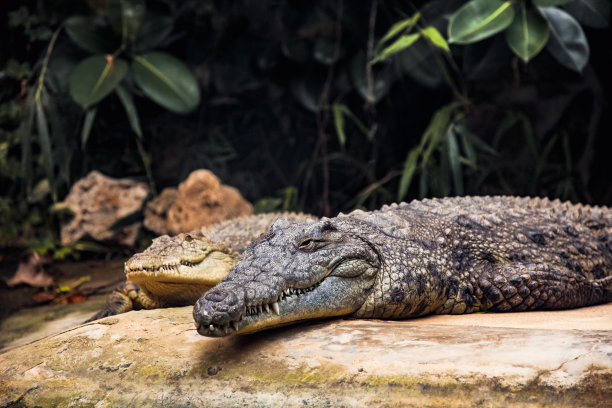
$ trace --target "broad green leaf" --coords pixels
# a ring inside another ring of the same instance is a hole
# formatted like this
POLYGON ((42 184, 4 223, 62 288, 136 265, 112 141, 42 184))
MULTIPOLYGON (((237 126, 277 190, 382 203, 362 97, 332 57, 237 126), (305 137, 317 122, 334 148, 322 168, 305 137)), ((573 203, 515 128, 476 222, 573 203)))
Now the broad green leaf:
POLYGON ((165 16, 154 13, 147 12, 146 17, 137 35, 133 48, 137 52, 144 52, 154 48, 161 44, 173 30, 173 20, 170 16, 165 16))
POLYGON ((448 44, 444 38, 441 34, 434 26, 429 26, 420 31, 423 36, 429 40, 433 45, 444 50, 448 52, 450 51, 448 44))
POLYGON ((398 22, 392 25, 392 26, 388 31, 378 43, 376 48, 382 47, 383 44, 398 34, 403 31, 410 31, 417 22, 421 16, 419 11, 409 18, 398 22))
POLYGON ((383 49, 380 54, 375 57, 370 63, 374 64, 387 58, 392 55, 397 53, 409 47, 416 42, 419 38, 421 34, 419 33, 412 33, 414 34, 402 35, 395 41, 390 45, 383 49))
POLYGON ((346 137, 344 127, 344 119, 343 110, 347 108, 341 104, 332 104, 332 111, 337 135, 341 146, 344 147, 346 143, 346 137))
POLYGON ((565 10, 571 14, 580 22, 584 25, 595 28, 604 28, 608 26, 610 15, 610 10, 612 3, 608 0, 576 0, 570 3, 569 3, 564 6, 565 10))
POLYGON ((123 105, 125 110, 131 127, 138 137, 142 138, 143 134, 141 128, 137 111, 131 93, 124 88, 123 86, 119 85, 116 90, 116 92, 120 100, 123 105))
POLYGON ((120 34, 125 42, 133 43, 143 22, 146 10, 144 0, 108 0, 108 15, 112 26, 115 31, 120 34))
POLYGON ((81 134, 81 143, 83 149, 87 142, 96 116, 97 108, 92 108, 87 111, 85 115, 84 121, 81 134))
POLYGON ((546 7, 562 5, 566 4, 575 0, 533 0, 533 3, 537 6, 542 7, 546 7))
POLYGON ((167 109, 177 113, 188 113, 195 109, 200 101, 200 90, 196 78, 186 65, 176 58, 168 54, 160 52, 152 52, 135 56, 132 68, 134 79, 146 95, 154 101, 167 109))
POLYGON ((410 151, 405 162, 404 169, 400 180, 398 192, 397 201, 402 201, 405 197, 412 181, 412 179, 417 169, 417 165, 420 152, 420 149, 417 147, 410 151))
POLYGON ((105 31, 95 23, 94 19, 86 16, 74 15, 76 16, 69 17, 64 23, 65 28, 68 35, 74 43, 83 49, 91 53, 107 53, 112 51, 114 47, 112 42, 109 37, 109 33, 105 31))
POLYGON ((521 3, 519 13, 505 32, 506 41, 514 53, 527 63, 530 60, 541 51, 548 41, 550 33, 547 21, 538 13, 527 10, 525 4, 521 3))
POLYGON ((127 73, 128 66, 126 62, 120 59, 113 59, 109 56, 99 55, 95 55, 86 59, 79 63, 70 76, 69 89, 71 95, 74 100, 85 109, 86 109, 98 102, 114 90, 127 73))
POLYGON ((589 60, 590 52, 589 46, 585 35, 580 25, 571 15, 560 9, 552 7, 541 9, 545 16, 549 22, 550 32, 550 40, 547 46, 548 50, 558 62, 570 69, 581 72, 589 60))
POLYGON ((451 17, 448 28, 448 40, 450 43, 467 44, 475 42, 489 37, 507 28, 512 22, 514 18, 514 10, 512 6, 512 1, 488 0, 471 0, 454 13, 451 17))
POLYGON ((54 164, 52 152, 50 135, 45 113, 41 102, 36 100, 36 117, 37 131, 44 164, 45 173, 51 187, 52 197, 54 202, 57 201, 57 195, 55 189, 54 164))

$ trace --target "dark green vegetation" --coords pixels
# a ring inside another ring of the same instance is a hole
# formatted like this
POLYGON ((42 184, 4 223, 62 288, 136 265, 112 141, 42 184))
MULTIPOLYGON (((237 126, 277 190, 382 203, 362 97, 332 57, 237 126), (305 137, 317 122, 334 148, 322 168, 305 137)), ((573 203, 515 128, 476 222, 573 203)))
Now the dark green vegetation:
POLYGON ((146 179, 156 190, 176 184, 195 168, 209 168, 226 183, 235 186, 262 211, 275 209, 300 210, 325 215, 360 207, 372 209, 389 202, 417 197, 457 194, 510 194, 547 196, 599 204, 612 204, 611 162, 606 146, 612 129, 610 104, 605 100, 611 94, 610 3, 606 0, 552 0, 324 1, 316 2, 164 0, 54 0, 42 2, 26 0, 2 18, 0 52, 0 245, 26 245, 63 256, 74 250, 57 246, 54 206, 76 180, 95 168, 110 176, 146 179))

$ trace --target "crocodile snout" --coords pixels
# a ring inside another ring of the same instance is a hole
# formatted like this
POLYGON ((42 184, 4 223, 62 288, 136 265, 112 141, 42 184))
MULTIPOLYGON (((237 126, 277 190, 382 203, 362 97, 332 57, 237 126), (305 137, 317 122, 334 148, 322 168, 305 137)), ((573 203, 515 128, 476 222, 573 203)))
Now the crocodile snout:
POLYGON ((244 312, 244 292, 242 288, 236 285, 226 285, 220 284, 215 287, 204 294, 196 303, 194 307, 193 314, 196 326, 199 331, 207 331, 211 327, 228 327, 232 321, 239 321, 244 312))

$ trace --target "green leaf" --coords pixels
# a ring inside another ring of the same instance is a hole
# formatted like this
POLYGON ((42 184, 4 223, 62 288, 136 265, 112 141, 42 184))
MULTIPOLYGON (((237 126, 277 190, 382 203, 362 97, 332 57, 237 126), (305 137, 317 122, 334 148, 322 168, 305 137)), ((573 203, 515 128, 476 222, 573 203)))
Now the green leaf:
POLYGON ((473 145, 470 137, 471 133, 464 125, 459 124, 454 127, 455 132, 460 136, 463 150, 466 156, 466 160, 465 164, 469 166, 474 169, 478 168, 477 167, 477 154, 473 145))
POLYGON ((51 140, 49 134, 49 130, 44 110, 40 101, 36 101, 36 117, 37 131, 44 164, 45 173, 51 187, 52 197, 54 202, 57 201, 57 195, 55 189, 54 164, 51 146, 51 140))
POLYGON ((126 42, 133 43, 143 22, 146 10, 144 0, 108 0, 108 14, 111 25, 116 32, 121 35, 123 40, 126 42))
POLYGON ((154 48, 161 44, 173 30, 173 20, 171 17, 148 12, 136 38, 133 48, 135 52, 144 52, 154 48))
POLYGON ((346 137, 344 129, 344 121, 343 110, 347 108, 341 104, 332 104, 332 110, 336 132, 341 146, 344 147, 346 143, 346 137))
POLYGON ((448 152, 448 156, 451 173, 453 178, 453 182, 455 189, 457 195, 464 195, 463 178, 462 171, 460 162, 460 158, 459 149, 455 134, 450 127, 446 133, 446 141, 448 152))
POLYGON ((409 18, 398 22, 392 25, 392 26, 388 31, 378 43, 376 48, 380 48, 386 42, 398 34, 403 31, 409 32, 421 17, 419 11, 409 18))
POLYGON ((146 9, 144 0, 121 0, 122 9, 121 7, 122 15, 122 38, 130 43, 134 42, 142 24, 145 14, 146 9))
POLYGON ((419 31, 426 38, 435 46, 442 49, 447 52, 451 52, 447 42, 441 34, 434 26, 429 26, 419 31))
POLYGON ((116 90, 116 92, 120 100, 123 105, 125 110, 131 127, 138 137, 142 139, 143 134, 141 128, 137 111, 133 101, 132 94, 123 87, 124 86, 119 85, 116 90))
POLYGON ((86 112, 82 130, 81 135, 81 142, 83 149, 87 142, 96 116, 97 108, 92 108, 86 112))
POLYGON ((378 55, 371 61, 371 64, 374 64, 387 58, 392 55, 397 53, 409 47, 417 41, 420 37, 421 33, 413 33, 415 34, 402 35, 398 39, 388 46, 378 55))
POLYGON ((454 13, 451 17, 448 28, 448 40, 450 43, 467 44, 475 42, 489 37, 507 28, 512 22, 514 18, 514 10, 512 6, 512 1, 488 0, 471 0, 454 13))
POLYGON ((541 7, 545 7, 556 6, 566 4, 575 0, 533 0, 534 5, 541 7))
POLYGON ((200 90, 196 78, 186 65, 171 55, 160 52, 152 52, 135 56, 132 66, 134 78, 144 93, 154 101, 167 109, 177 113, 187 113, 195 109, 200 101, 200 90))
MULTIPOLYGON (((21 170, 23 175, 24 191, 29 194, 32 186, 32 165, 31 142, 32 137, 36 111, 30 102, 26 107, 24 114, 24 119, 19 126, 17 130, 17 134, 21 141, 21 170)), ((28 100, 33 100, 31 95, 29 92, 28 100)))
POLYGON ((610 12, 611 4, 610 0, 576 0, 564 6, 564 8, 580 22, 584 25, 595 28, 607 28, 610 17, 610 12))
POLYGON ((580 73, 589 60, 590 52, 589 46, 585 35, 580 25, 571 15, 560 9, 552 7, 550 8, 542 8, 541 10, 549 22, 550 32, 550 41, 548 42, 547 49, 557 61, 566 67, 580 73))
POLYGON ((405 197, 412 181, 412 179, 417 169, 417 164, 418 158, 420 154, 420 149, 417 147, 410 151, 405 162, 404 169, 400 180, 397 201, 402 201, 405 197))
POLYGON ((85 109, 87 109, 104 98, 113 91, 126 74, 128 66, 126 62, 120 59, 112 59, 108 60, 104 55, 96 55, 86 59, 79 63, 70 76, 69 89, 71 95, 74 100, 85 109))
POLYGON ((105 31, 95 23, 94 19, 86 16, 75 15, 67 19, 64 24, 67 33, 73 42, 81 48, 91 53, 106 53, 111 52, 114 48, 108 32, 105 31))
POLYGON ((514 53, 527 63, 530 60, 542 50, 548 41, 550 33, 547 21, 538 13, 531 11, 527 11, 524 3, 520 4, 520 12, 505 32, 506 41, 514 53))

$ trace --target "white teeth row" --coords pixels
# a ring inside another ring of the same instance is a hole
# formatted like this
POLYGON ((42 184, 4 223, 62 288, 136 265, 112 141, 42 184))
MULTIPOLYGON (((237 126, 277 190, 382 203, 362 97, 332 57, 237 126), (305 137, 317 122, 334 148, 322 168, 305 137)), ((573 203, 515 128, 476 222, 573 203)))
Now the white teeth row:
POLYGON ((277 302, 273 302, 269 304, 260 305, 256 306, 248 307, 246 309, 245 315, 247 316, 252 315, 256 315, 264 312, 264 311, 269 314, 271 309, 276 315, 280 315, 280 311, 279 306, 277 302))
POLYGON ((313 290, 319 286, 320 282, 308 288, 288 288, 282 291, 280 296, 277 299, 277 300, 269 304, 259 305, 247 307, 245 314, 246 316, 255 315, 265 312, 270 314, 270 308, 276 315, 280 315, 280 311, 278 303, 288 297, 294 296, 298 296, 309 292, 313 290))
MULTIPOLYGON (((218 325, 210 324, 209 327, 209 331, 214 333, 215 329, 218 329, 226 334, 229 334, 229 329, 230 331, 229 325, 218 325)), ((236 331, 238 330, 238 323, 233 321, 232 320, 231 325, 235 332, 236 331)))

